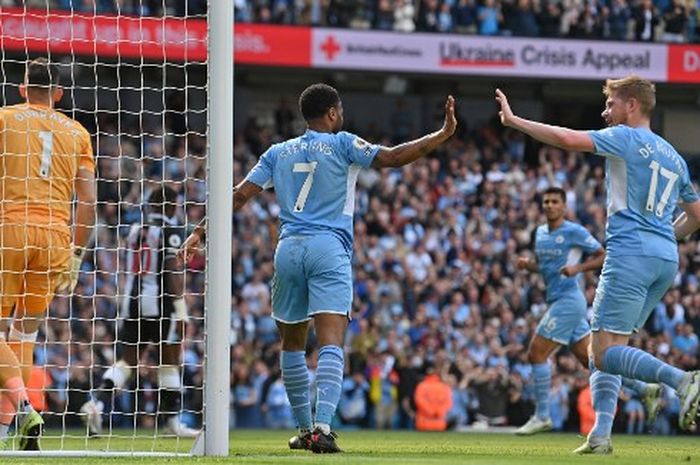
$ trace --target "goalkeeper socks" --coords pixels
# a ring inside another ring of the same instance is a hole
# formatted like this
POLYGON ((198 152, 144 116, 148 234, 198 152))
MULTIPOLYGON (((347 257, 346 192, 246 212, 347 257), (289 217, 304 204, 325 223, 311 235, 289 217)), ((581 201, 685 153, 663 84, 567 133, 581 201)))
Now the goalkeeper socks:
POLYGON ((0 388, 4 388, 4 395, 8 397, 15 410, 18 410, 28 398, 17 358, 4 339, 0 339, 0 388))
POLYGON ((0 440, 1 440, 7 437, 10 426, 17 412, 17 408, 11 401, 9 396, 4 391, 0 396, 0 440))
POLYGON ((593 368, 590 378, 590 385, 593 408, 595 412, 595 422, 589 436, 609 438, 611 434, 621 383, 621 376, 610 374, 593 368))
POLYGON ((661 361, 649 354, 639 349, 632 347, 622 345, 609 347, 603 356, 602 367, 606 372, 617 374, 627 377, 643 381, 656 383, 660 382, 677 389, 685 376, 685 372, 661 361))
POLYGON ((9 335, 9 339, 8 344, 16 356, 22 373, 22 377, 25 384, 28 384, 33 366, 33 353, 36 340, 38 335, 38 331, 30 333, 24 333, 16 329, 14 325, 10 328, 9 335))
POLYGON ((310 395, 310 385, 309 374, 304 351, 281 351, 281 366, 282 378, 292 410, 298 426, 302 430, 310 430, 312 426, 310 395))
POLYGON ((330 425, 338 404, 340 397, 343 378, 344 366, 344 358, 343 349, 338 346, 328 345, 322 347, 319 352, 317 372, 316 374, 317 396, 315 425, 330 425))
POLYGON ((550 418, 549 399, 549 393, 551 385, 551 369, 549 363, 547 362, 537 364, 533 364, 533 378, 535 390, 536 409, 535 414, 539 419, 546 420, 550 418))
POLYGON ((635 392, 641 397, 645 395, 648 384, 642 381, 630 378, 622 377, 622 386, 623 386, 635 392))

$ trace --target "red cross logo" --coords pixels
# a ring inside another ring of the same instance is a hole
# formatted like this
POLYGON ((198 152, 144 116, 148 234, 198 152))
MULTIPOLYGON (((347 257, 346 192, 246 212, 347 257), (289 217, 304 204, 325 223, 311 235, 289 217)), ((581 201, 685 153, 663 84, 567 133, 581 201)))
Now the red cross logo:
POLYGON ((328 36, 321 45, 321 49, 325 54, 328 61, 334 60, 336 54, 340 52, 341 48, 339 43, 335 39, 333 36, 328 36))

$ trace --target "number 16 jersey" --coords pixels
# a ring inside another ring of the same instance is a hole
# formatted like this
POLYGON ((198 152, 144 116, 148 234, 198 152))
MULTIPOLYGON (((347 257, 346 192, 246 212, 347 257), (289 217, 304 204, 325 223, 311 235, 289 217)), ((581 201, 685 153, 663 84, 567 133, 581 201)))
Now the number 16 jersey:
POLYGON ((679 201, 690 203, 699 199, 691 183, 686 162, 668 142, 648 129, 618 125, 601 130, 589 132, 594 144, 595 153, 606 157, 607 212, 606 241, 606 252, 608 256, 648 256, 678 262, 677 245, 672 224, 674 211, 679 201))
POLYGON ((263 188, 273 186, 280 209, 281 230, 280 239, 295 235, 312 235, 322 232, 330 232, 339 238, 347 251, 352 252, 355 187, 360 168, 370 166, 380 148, 348 132, 326 133, 307 130, 303 135, 271 146, 260 158, 258 162, 245 179, 263 188))

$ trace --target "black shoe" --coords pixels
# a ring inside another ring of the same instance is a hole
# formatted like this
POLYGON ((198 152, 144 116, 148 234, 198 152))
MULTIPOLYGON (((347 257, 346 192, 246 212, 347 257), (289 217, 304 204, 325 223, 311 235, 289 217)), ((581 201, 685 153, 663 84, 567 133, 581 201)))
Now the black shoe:
POLYGON ((310 445, 313 453, 338 453, 343 451, 338 446, 335 441, 337 437, 337 433, 331 432, 329 434, 325 434, 318 428, 316 428, 311 435, 310 445))
POLYGON ((288 444, 290 449, 295 450, 311 450, 311 438, 312 434, 309 430, 294 436, 290 438, 288 444))

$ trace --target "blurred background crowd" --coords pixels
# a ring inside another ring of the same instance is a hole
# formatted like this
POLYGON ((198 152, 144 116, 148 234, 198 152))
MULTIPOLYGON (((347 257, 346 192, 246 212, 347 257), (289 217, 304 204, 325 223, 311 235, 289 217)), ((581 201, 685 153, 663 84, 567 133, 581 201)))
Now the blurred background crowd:
MULTIPOLYGON (((336 422, 338 427, 403 428, 478 428, 522 424, 533 411, 532 373, 525 350, 546 307, 541 277, 515 269, 516 257, 532 253, 534 229, 545 220, 539 205, 541 192, 552 184, 567 189, 568 219, 584 224, 602 243, 604 239, 605 193, 603 159, 530 144, 520 134, 502 128, 496 119, 469 129, 464 121, 449 143, 429 157, 402 169, 362 170, 356 192, 354 266, 354 305, 345 343, 346 371, 336 422), (444 417, 437 426, 421 422, 421 408, 438 409, 444 417), (451 393, 437 402, 439 391, 451 393)), ((74 297, 57 296, 40 337, 33 380, 34 398, 52 425, 80 426, 76 413, 117 353, 118 309, 126 234, 131 223, 143 220, 142 200, 157 183, 166 182, 179 191, 183 208, 178 212, 179 220, 193 226, 205 215, 205 147, 202 135, 183 136, 182 121, 173 115, 160 127, 118 129, 114 119, 106 116, 98 121, 98 225, 94 250, 86 259, 74 297), (41 396, 40 387, 48 388, 48 396, 41 396)), ((274 249, 279 228, 274 192, 266 191, 233 216, 231 330, 231 418, 233 427, 291 428, 295 425, 279 373, 280 342, 271 312, 270 291, 274 249)), ((654 312, 644 330, 633 337, 632 343, 684 369, 698 369, 698 336, 700 332, 700 243, 692 240, 680 246, 681 268, 673 287, 654 312)), ((187 267, 189 322, 184 348, 184 422, 196 427, 201 420, 204 349, 203 334, 204 256, 198 255, 187 267)), ((556 430, 584 430, 593 423, 587 373, 566 349, 553 358, 552 414, 556 430)), ((270 144, 293 135, 300 121, 285 105, 270 115, 250 119, 234 137, 234 178, 238 183, 270 144)), ((151 427, 156 420, 158 361, 150 351, 142 361, 137 382, 117 396, 113 427, 151 427)), ((391 145, 423 133, 412 126, 414 119, 398 102, 391 133, 378 132, 376 124, 347 127, 372 142, 391 145)), ((640 400, 624 390, 617 419, 620 431, 641 432, 646 428, 640 400)), ((675 434, 679 404, 669 389, 664 408, 652 430, 661 434, 675 434)), ((598 274, 592 272, 584 275, 585 296, 592 303, 598 274)), ((316 356, 313 331, 308 345, 308 361, 313 373, 316 356)))
MULTIPOLYGON (((560 186, 567 190, 568 219, 582 223, 603 243, 606 212, 603 159, 529 144, 522 136, 493 121, 468 129, 463 123, 449 143, 428 158, 401 169, 363 170, 359 178, 356 199, 354 266, 354 306, 346 340, 346 374, 337 419, 340 425, 383 428, 420 427, 420 411, 429 391, 449 386, 452 401, 444 403, 445 427, 521 425, 533 410, 532 374, 525 350, 540 317, 546 310, 543 282, 538 275, 516 270, 515 257, 532 253, 534 229, 545 220, 540 210, 540 193, 549 186, 560 186)), ((233 345, 233 410, 236 427, 294 426, 279 377, 279 344, 270 315, 270 281, 278 223, 274 192, 265 192, 234 216, 232 341, 233 345)), ((673 287, 655 310, 644 330, 632 338, 632 343, 684 369, 697 369, 700 305, 698 243, 693 240, 680 245, 681 267, 673 287)), ((580 431, 593 423, 587 373, 565 349, 555 357, 551 401, 555 429, 580 431)), ((239 182, 271 143, 290 136, 289 113, 277 110, 274 127, 262 127, 252 120, 235 138, 235 178, 239 182)), ((389 145, 423 133, 410 127, 411 118, 405 114, 392 122, 393 134, 376 133, 375 126, 349 128, 371 141, 389 145)), ((618 429, 640 433, 645 427, 644 412, 639 399, 627 391, 622 393, 618 429)), ((668 389, 665 406, 652 431, 665 434, 675 433, 678 402, 668 389)), ((592 304, 598 273, 587 273, 584 278, 585 295, 592 304)), ((315 367, 313 339, 309 346, 309 365, 315 367)))
POLYGON ((389 0, 315 0, 295 1, 291 0, 257 1, 235 1, 237 21, 248 22, 294 24, 363 29, 391 30, 405 32, 429 32, 530 37, 565 37, 591 40, 596 39, 677 42, 695 42, 697 35, 698 15, 697 0, 389 0))
MULTIPOLYGON (((695 42, 698 38, 698 0, 227 0, 234 2, 236 21, 381 30, 435 32, 495 36, 544 37, 565 37, 589 40, 593 39, 680 42, 695 42)), ((86 13, 156 16, 200 16, 206 14, 206 0, 0 0, 0 6, 11 6, 60 9, 86 13)))
MULTIPOLYGON (((533 411, 532 374, 524 350, 546 308, 540 276, 515 270, 516 257, 532 253, 534 229, 545 220, 540 209, 540 193, 551 185, 567 189, 568 216, 604 242, 605 206, 604 168, 602 159, 534 145, 493 120, 469 127, 463 122, 449 143, 429 157, 403 169, 360 172, 356 196, 354 264, 354 305, 345 343, 346 373, 337 419, 338 427, 409 428, 456 428, 522 424, 533 411), (427 425, 421 417, 426 408, 441 411, 440 425, 427 425), (450 392, 436 406, 431 392, 450 392)), ((70 72, 82 83, 71 91, 89 103, 76 110, 74 99, 63 103, 90 130, 98 159, 98 225, 94 250, 88 254, 75 296, 55 298, 37 350, 33 401, 53 426, 79 426, 77 411, 117 355, 118 311, 126 234, 130 224, 144 220, 143 201, 156 183, 167 182, 180 193, 179 220, 192 227, 205 215, 205 129, 193 130, 192 120, 205 114, 203 88, 186 77, 172 87, 187 90, 170 98, 155 73, 173 74, 156 63, 152 68, 105 67, 116 74, 111 84, 99 85, 100 76, 94 72, 96 93, 79 69, 70 72), (153 74, 156 83, 144 86, 144 74, 153 74)), ((590 1, 486 0, 358 0, 235 1, 236 20, 386 30, 452 32, 470 34, 678 41, 695 41, 697 5, 681 0, 590 1)), ((233 217, 232 296, 230 308, 208 310, 231 312, 231 416, 233 427, 294 427, 294 423, 279 374, 279 340, 270 307, 270 285, 278 223, 274 192, 264 192, 233 217)), ((673 286, 632 343, 684 369, 697 369, 700 326, 700 242, 692 240, 680 245, 680 270, 673 286)), ((202 406, 204 257, 199 255, 187 267, 187 301, 191 317, 185 340, 183 382, 185 386, 183 422, 199 426, 202 406)), ((553 359, 552 414, 556 430, 585 431, 592 414, 587 373, 565 349, 553 359)), ((302 125, 294 110, 282 105, 237 126, 234 145, 234 179, 239 182, 271 143, 297 135, 302 125)), ((142 362, 138 384, 118 395, 113 427, 152 426, 157 405, 156 359, 151 351, 142 362)), ((196 0, 53 0, 50 6, 87 12, 179 16, 203 14, 205 2, 196 0)), ((439 124, 443 112, 438 108, 434 124, 414 125, 426 115, 411 115, 398 100, 386 133, 375 120, 347 127, 372 142, 389 145, 417 136, 439 124)), ((644 410, 634 394, 623 390, 617 417, 617 430, 639 433, 645 429, 644 410)), ((675 434, 678 401, 669 389, 662 413, 651 429, 658 434, 675 434)), ((46 7, 47 0, 0 0, 0 6, 46 7)), ((583 276, 586 298, 592 303, 598 273, 583 276)), ((316 357, 312 333, 307 357, 313 374, 316 357)), ((688 160, 697 175, 697 162, 688 160)))

